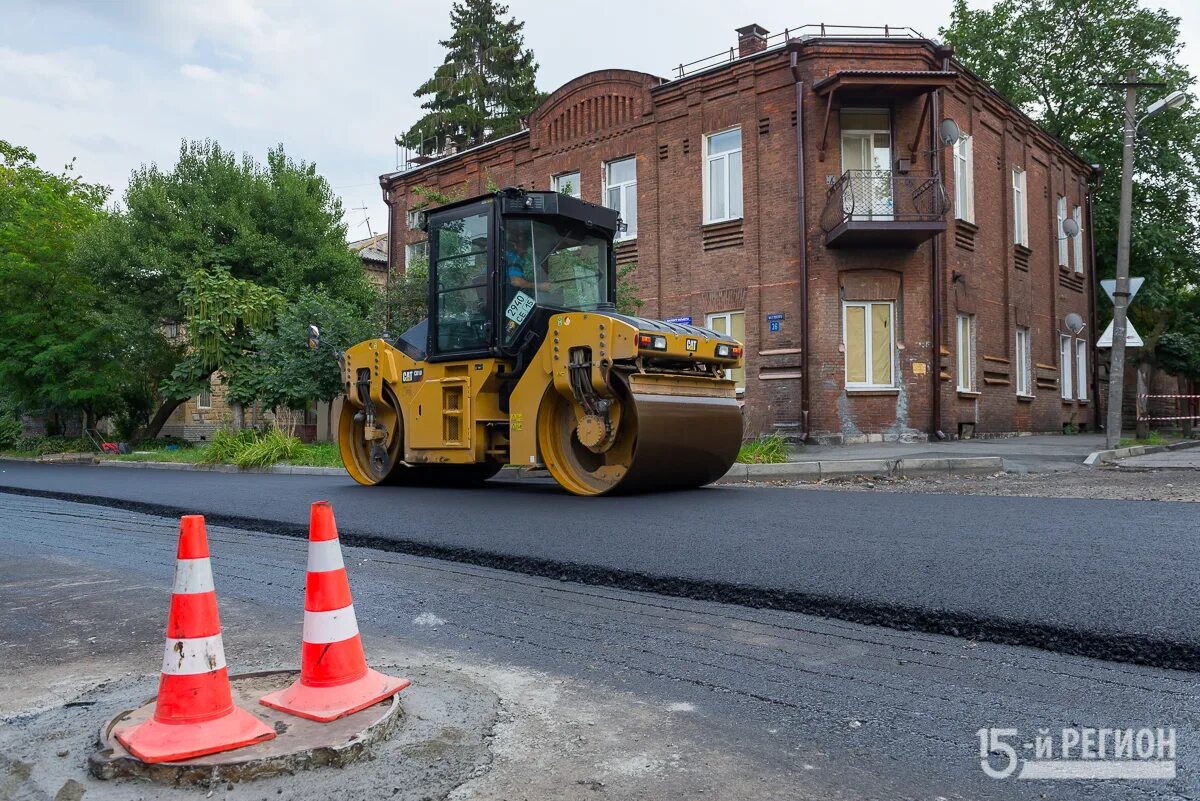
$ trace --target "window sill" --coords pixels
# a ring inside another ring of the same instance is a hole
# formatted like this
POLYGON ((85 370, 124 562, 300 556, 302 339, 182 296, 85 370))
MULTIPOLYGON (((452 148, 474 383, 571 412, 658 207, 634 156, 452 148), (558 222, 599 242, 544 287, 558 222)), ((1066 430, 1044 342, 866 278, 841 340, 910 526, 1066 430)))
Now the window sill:
POLYGON ((979 231, 977 223, 974 220, 960 217, 955 217, 955 224, 973 233, 979 231))
POLYGON ((982 393, 980 391, 972 390, 957 389, 957 394, 959 397, 972 399, 981 397, 982 393))
POLYGON ((847 387, 845 390, 847 395, 866 396, 890 396, 899 394, 899 389, 894 387, 847 387))
POLYGON ((1028 256, 1032 254, 1032 249, 1027 245, 1017 242, 1019 243, 1014 243, 1014 251, 1022 255, 1028 256))
POLYGON ((1035 401, 1036 396, 1032 395, 1022 394, 1017 394, 1016 399, 1020 402, 1025 402, 1027 403, 1035 401))
POLYGON ((733 224, 740 224, 744 222, 744 217, 733 217, 724 219, 703 221, 702 225, 702 229, 725 226, 733 224))
POLYGON ((1086 399, 1067 399, 1063 398, 1062 402, 1064 406, 1073 406, 1077 404, 1081 406, 1086 406, 1090 402, 1086 399))
POLYGON ((614 246, 617 247, 628 244, 636 243, 637 239, 636 234, 635 236, 622 238, 614 240, 614 246))

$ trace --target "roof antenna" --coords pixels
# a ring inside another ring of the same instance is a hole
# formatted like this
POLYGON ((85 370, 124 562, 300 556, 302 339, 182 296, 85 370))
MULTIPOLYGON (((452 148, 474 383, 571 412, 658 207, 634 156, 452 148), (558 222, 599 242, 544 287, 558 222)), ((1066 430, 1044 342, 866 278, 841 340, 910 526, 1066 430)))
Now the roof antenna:
POLYGON ((371 228, 368 212, 369 208, 364 201, 364 205, 360 207, 351 208, 352 211, 364 211, 364 221, 359 225, 363 224, 367 225, 369 237, 373 239, 373 232, 371 228))

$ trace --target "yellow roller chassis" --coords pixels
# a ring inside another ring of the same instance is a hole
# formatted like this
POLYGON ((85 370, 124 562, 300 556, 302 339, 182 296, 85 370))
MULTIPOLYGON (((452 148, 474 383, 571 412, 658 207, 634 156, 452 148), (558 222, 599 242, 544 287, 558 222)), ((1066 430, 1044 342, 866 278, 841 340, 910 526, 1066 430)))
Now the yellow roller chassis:
POLYGON ((507 464, 546 468, 560 485, 578 496, 696 486, 715 481, 731 467, 741 442, 741 412, 728 371, 741 365, 742 347, 736 340, 706 329, 627 316, 615 310, 617 275, 613 242, 621 223, 615 211, 558 193, 507 189, 446 204, 424 213, 430 268, 429 317, 392 340, 371 339, 338 355, 345 393, 339 425, 340 449, 347 471, 358 483, 454 485, 484 481, 507 464))
MULTIPOLYGON (((344 355, 343 378, 348 388, 338 428, 343 460, 350 475, 361 484, 465 484, 489 478, 504 464, 546 468, 560 485, 575 495, 589 495, 698 486, 715 481, 731 467, 741 442, 742 422, 733 384, 716 371, 689 375, 651 371, 638 344, 638 328, 605 314, 576 312, 552 316, 546 339, 510 394, 508 414, 499 409, 499 386, 513 365, 494 359, 431 363, 415 361, 383 340, 371 340, 350 348, 344 355), (591 415, 578 400, 580 378, 587 378, 582 392, 606 411, 591 415)), ((687 336, 671 334, 667 349, 655 354, 689 355, 687 336)), ((695 347, 710 347, 713 341, 699 337, 695 347)))

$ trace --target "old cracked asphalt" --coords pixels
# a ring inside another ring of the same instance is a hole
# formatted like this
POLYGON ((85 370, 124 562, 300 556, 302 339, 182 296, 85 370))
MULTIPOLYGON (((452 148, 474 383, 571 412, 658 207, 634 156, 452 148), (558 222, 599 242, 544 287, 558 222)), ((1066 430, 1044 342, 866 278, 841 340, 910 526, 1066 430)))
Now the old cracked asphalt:
MULTIPOLYGON (((755 609, 553 580, 367 548, 346 547, 345 554, 369 658, 416 680, 403 701, 424 744, 410 742, 356 767, 213 788, 206 796, 234 801, 269 798, 420 799, 547 801, 554 799, 908 801, 1191 799, 1200 798, 1200 693, 1195 674, 828 620, 780 610, 755 609), (992 780, 980 771, 976 730, 1007 725, 1024 732, 1073 726, 1176 726, 1179 776, 1162 782, 992 780), (458 697, 465 710, 447 719, 440 696, 458 697)), ((177 519, 42 498, 0 496, 0 797, 178 801, 205 797, 205 791, 92 780, 82 770, 100 721, 151 693, 161 648, 178 524, 177 519)), ((307 545, 297 538, 209 524, 209 533, 227 652, 235 672, 295 665, 307 545)), ((141 481, 142 472, 112 471, 141 481)))
POLYGON ((633 497, 582 499, 568 496, 546 481, 493 482, 471 490, 359 487, 347 478, 141 470, 0 462, 0 491, 39 493, 157 513, 201 512, 218 522, 302 536, 311 500, 332 500, 343 535, 359 544, 619 588, 812 613, 853 621, 1042 647, 1052 651, 1200 671, 1200 546, 1195 505, 1183 503, 839 492, 776 488, 724 487, 633 497))

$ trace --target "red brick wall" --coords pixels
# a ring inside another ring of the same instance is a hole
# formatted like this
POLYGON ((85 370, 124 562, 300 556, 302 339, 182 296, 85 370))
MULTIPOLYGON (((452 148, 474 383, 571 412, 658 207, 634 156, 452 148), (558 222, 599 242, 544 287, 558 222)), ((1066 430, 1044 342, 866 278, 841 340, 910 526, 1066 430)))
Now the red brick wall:
MULTIPOLYGON (((805 88, 803 101, 807 255, 810 303, 810 431, 815 434, 921 436, 937 427, 953 436, 961 423, 972 423, 978 432, 1057 431, 1073 412, 1084 423, 1090 406, 1061 400, 1057 387, 1058 334, 1070 310, 1088 319, 1089 263, 1082 284, 1057 267, 1056 196, 1085 207, 1085 166, 967 73, 941 94, 943 112, 974 137, 975 219, 973 251, 959 245, 952 206, 948 232, 914 249, 885 251, 827 249, 820 223, 830 182, 842 173, 838 108, 844 104, 891 107, 893 115, 893 157, 907 157, 914 137, 919 140, 913 171, 942 171, 948 195, 953 198, 953 161, 947 148, 929 152, 929 119, 918 129, 926 94, 896 93, 858 99, 835 98, 825 133, 826 99, 813 93, 811 84, 841 69, 941 70, 931 47, 907 43, 825 43, 802 48, 797 69, 805 88), (883 393, 846 393, 840 297, 848 288, 889 287, 894 294, 898 389, 883 393), (954 381, 955 314, 960 310, 977 315, 977 396, 959 396, 954 381), (1030 239, 1027 270, 1017 269, 1012 241, 1010 172, 1015 165, 1027 168, 1030 239), (1017 401, 1011 373, 1015 325, 1031 326, 1036 379, 1033 401, 1017 401), (940 261, 943 354, 933 353, 931 278, 936 247, 940 261), (936 427, 931 417, 933 392, 939 392, 942 416, 936 427), (816 151, 823 134, 828 144, 823 160, 816 151)), ((619 261, 634 261, 645 317, 690 316, 701 325, 709 312, 745 310, 747 350, 746 411, 750 434, 800 422, 801 380, 800 237, 796 162, 795 89, 788 51, 775 49, 684 80, 666 83, 646 74, 614 69, 580 76, 555 92, 531 117, 529 131, 390 178, 393 231, 400 232, 391 256, 396 269, 403 269, 404 246, 425 236, 407 229, 406 215, 418 185, 467 196, 484 192, 488 183, 548 189, 552 174, 579 170, 583 199, 602 203, 603 165, 608 160, 636 154, 638 186, 637 240, 621 246, 619 261), (742 133, 744 218, 740 223, 703 225, 703 136, 738 125, 742 133), (785 314, 780 332, 769 332, 766 314, 785 314)))

